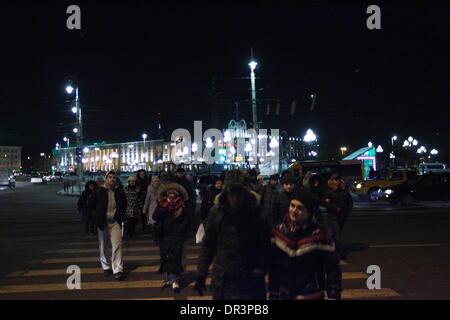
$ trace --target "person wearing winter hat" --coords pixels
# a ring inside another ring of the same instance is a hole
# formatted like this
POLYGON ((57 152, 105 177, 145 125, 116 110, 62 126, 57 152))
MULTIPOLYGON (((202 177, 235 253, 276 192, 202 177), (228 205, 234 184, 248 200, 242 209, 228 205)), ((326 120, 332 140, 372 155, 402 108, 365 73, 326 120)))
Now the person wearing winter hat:
POLYGON ((266 299, 264 276, 266 272, 267 263, 266 259, 269 247, 269 232, 261 216, 258 195, 244 184, 246 173, 240 170, 231 170, 226 173, 224 190, 216 198, 214 205, 209 213, 197 268, 197 276, 194 288, 201 296, 206 288, 205 284, 210 264, 213 263, 211 274, 211 289, 214 300, 225 300, 258 299, 262 300, 266 299))
POLYGON ((323 300, 326 291, 328 298, 340 300, 342 288, 342 279, 338 256, 332 236, 324 226, 319 226, 315 220, 313 211, 316 205, 316 198, 306 190, 302 190, 295 193, 292 197, 287 211, 282 222, 276 225, 272 230, 270 257, 270 268, 272 275, 277 281, 272 284, 272 299, 287 300, 323 300))
MULTIPOLYGON (((282 222, 287 212, 288 212, 291 201, 296 194, 300 191, 305 192, 309 192, 304 187, 297 188, 295 184, 296 182, 295 176, 288 172, 283 174, 281 181, 282 185, 282 189, 276 193, 273 204, 270 210, 266 215, 266 222, 270 228, 274 228, 274 227, 282 222)), ((279 282, 277 278, 277 274, 269 268, 269 281, 268 285, 269 293, 269 299, 278 299, 278 294, 279 282)), ((315 212, 312 209, 311 212, 315 212)))
MULTIPOLYGON (((142 204, 145 203, 146 195, 148 189, 149 181, 147 172, 143 169, 141 169, 137 171, 136 176, 137 180, 136 181, 136 185, 139 189, 139 195, 138 193, 139 200, 142 204)), ((142 229, 144 233, 146 231, 147 223, 146 217, 147 217, 145 214, 141 213, 140 216, 142 225, 142 229)))
POLYGON ((339 174, 333 174, 328 181, 328 189, 322 200, 322 205, 327 209, 327 221, 334 238, 338 252, 343 260, 345 260, 347 255, 341 240, 343 227, 353 208, 353 200, 345 181, 339 174))
POLYGON ((85 188, 80 197, 77 203, 77 207, 78 211, 81 215, 82 221, 85 228, 85 232, 88 234, 96 234, 96 229, 91 219, 90 215, 90 211, 87 206, 89 198, 94 191, 97 187, 97 183, 91 180, 86 183, 85 188))
POLYGON ((216 196, 220 194, 222 192, 223 188, 223 184, 222 179, 221 181, 219 177, 213 177, 212 180, 212 184, 208 185, 206 188, 202 201, 200 213, 200 219, 201 223, 206 223, 207 218, 210 210, 213 207, 216 196))
POLYGON ((124 192, 126 197, 127 203, 125 214, 125 218, 122 224, 124 229, 122 233, 123 233, 124 237, 128 239, 133 238, 135 234, 135 229, 139 219, 142 209, 143 205, 142 200, 140 196, 140 188, 136 184, 137 180, 138 180, 136 176, 129 176, 128 179, 128 186, 124 188, 124 192))
POLYGON ((165 273, 165 279, 163 288, 171 287, 176 294, 180 291, 179 279, 183 269, 182 262, 184 243, 187 237, 188 229, 191 217, 186 209, 185 203, 189 200, 189 194, 180 184, 174 183, 169 183, 162 186, 158 192, 158 205, 154 215, 156 223, 155 232, 155 236, 159 243, 161 263, 159 273, 165 273))
POLYGON ((143 212, 146 216, 147 226, 151 232, 154 232, 154 227, 155 221, 153 217, 157 207, 158 203, 157 197, 159 189, 161 186, 161 182, 158 176, 152 176, 151 183, 148 187, 144 205, 143 212))

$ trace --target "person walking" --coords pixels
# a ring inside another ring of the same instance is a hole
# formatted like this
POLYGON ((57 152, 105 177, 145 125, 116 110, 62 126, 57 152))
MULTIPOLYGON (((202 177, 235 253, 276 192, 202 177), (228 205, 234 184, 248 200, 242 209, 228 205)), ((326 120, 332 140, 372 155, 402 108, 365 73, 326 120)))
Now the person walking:
POLYGON ((148 187, 147 191, 144 205, 143 210, 143 214, 146 215, 147 227, 152 232, 154 232, 154 226, 156 221, 155 221, 153 216, 155 212, 158 205, 158 192, 161 186, 161 182, 158 176, 152 176, 151 183, 148 187))
POLYGON ((105 184, 94 190, 91 197, 88 200, 88 208, 91 210, 93 223, 98 227, 98 233, 101 265, 105 275, 107 276, 113 273, 116 280, 123 280, 123 260, 122 249, 121 224, 127 204, 125 195, 122 189, 116 187, 117 182, 117 178, 114 171, 107 172, 105 184), (111 255, 109 252, 109 247, 111 247, 111 255))
POLYGON ((206 288, 205 282, 210 264, 213 263, 211 288, 214 300, 251 300, 258 299, 262 300, 266 299, 264 276, 266 272, 267 263, 266 259, 269 246, 269 232, 262 218, 259 202, 259 195, 249 189, 244 183, 245 173, 239 170, 231 170, 226 174, 224 191, 216 197, 216 201, 207 218, 205 237, 202 244, 197 270, 196 282, 194 288, 202 296, 206 288))
POLYGON ((124 188, 124 192, 126 199, 127 204, 125 212, 125 218, 122 225, 123 229, 122 234, 125 239, 130 239, 134 237, 135 233, 135 229, 142 211, 143 204, 140 196, 140 188, 136 185, 137 177, 131 175, 128 179, 128 186, 124 188))
POLYGON ((336 174, 333 174, 328 181, 328 191, 321 204, 327 209, 327 219, 328 225, 332 233, 336 247, 341 259, 346 260, 346 253, 342 245, 342 241, 341 240, 343 227, 353 208, 353 201, 348 187, 344 179, 340 176, 336 174))
POLYGON ((86 183, 85 188, 80 197, 77 203, 77 211, 81 214, 81 218, 85 231, 88 235, 96 233, 95 227, 92 221, 90 211, 88 207, 88 200, 89 198, 97 187, 97 183, 91 180, 86 183))
POLYGON ((159 243, 161 263, 159 273, 165 273, 165 278, 163 288, 172 287, 173 292, 177 294, 180 290, 179 280, 180 276, 183 271, 182 260, 184 244, 186 239, 190 220, 189 212, 186 209, 185 204, 189 199, 189 195, 185 188, 179 184, 175 183, 168 183, 161 186, 158 195, 158 206, 154 215, 156 225, 155 236, 159 243))
POLYGON ((278 180, 278 175, 276 174, 270 176, 268 184, 263 186, 263 187, 260 194, 261 196, 261 204, 263 212, 263 216, 266 221, 267 221, 268 215, 272 212, 277 194, 281 191, 281 187, 278 180))
POLYGON ((218 195, 222 192, 223 182, 217 177, 213 177, 212 184, 206 187, 206 190, 203 197, 201 206, 200 215, 200 223, 206 223, 207 218, 210 210, 213 206, 217 195, 218 195))
MULTIPOLYGON (((137 171, 136 176, 137 179, 136 184, 140 191, 139 194, 139 198, 141 202, 141 203, 145 203, 146 193, 149 185, 149 181, 148 176, 146 170, 142 169, 141 169, 137 171)), ((142 229, 144 233, 146 231, 147 223, 147 219, 146 221, 147 216, 143 213, 141 211, 140 217, 141 219, 142 229)))
POLYGON ((279 300, 324 300, 326 291, 328 299, 341 299, 342 277, 338 257, 332 237, 324 227, 317 224, 313 212, 316 206, 315 199, 309 191, 302 190, 297 192, 292 196, 288 210, 282 222, 272 229, 271 247, 269 260, 272 273, 277 275, 277 286, 272 288, 279 300))

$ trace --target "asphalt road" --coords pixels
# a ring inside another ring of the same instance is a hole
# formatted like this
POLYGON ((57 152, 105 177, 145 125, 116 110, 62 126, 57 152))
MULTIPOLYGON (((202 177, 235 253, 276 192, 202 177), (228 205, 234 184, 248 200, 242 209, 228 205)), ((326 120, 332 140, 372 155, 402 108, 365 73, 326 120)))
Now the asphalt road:
MULTIPOLYGON (((102 274, 98 258, 97 237, 83 234, 79 216, 75 209, 77 198, 55 195, 62 187, 62 183, 49 183, 45 185, 36 185, 20 182, 15 190, 0 189, 0 299, 198 299, 192 288, 199 248, 192 239, 187 243, 185 262, 186 269, 181 294, 174 295, 169 289, 161 289, 163 276, 157 273, 159 258, 157 247, 148 234, 140 232, 137 237, 124 243, 124 254, 126 278, 120 282, 102 274), (69 276, 66 271, 69 265, 78 265, 81 270, 81 290, 68 290, 66 283, 69 276)), ((409 207, 394 207, 384 204, 356 203, 354 212, 344 228, 343 241, 350 252, 346 262, 342 262, 344 299, 450 299, 450 208, 442 208, 444 203, 431 203, 409 207), (368 290, 367 285, 367 268, 372 265, 380 266, 381 289, 368 290)), ((206 299, 210 298, 206 292, 206 299)))

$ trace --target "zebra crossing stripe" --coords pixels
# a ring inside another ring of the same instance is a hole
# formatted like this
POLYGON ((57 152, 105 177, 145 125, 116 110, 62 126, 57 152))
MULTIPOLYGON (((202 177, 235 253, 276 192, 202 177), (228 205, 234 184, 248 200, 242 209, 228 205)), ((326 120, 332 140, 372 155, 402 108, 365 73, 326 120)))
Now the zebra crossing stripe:
MULTIPOLYGON (((96 256, 94 257, 85 257, 63 258, 57 258, 45 259, 41 261, 33 261, 33 263, 52 264, 65 263, 70 264, 86 262, 98 262, 100 258, 96 256)), ((146 260, 155 261, 160 261, 160 255, 143 255, 141 256, 124 256, 124 261, 142 261, 146 260)), ((186 258, 191 260, 192 259, 198 259, 200 254, 186 254, 186 258)))
MULTIPOLYGON (((155 288, 161 288, 163 284, 163 280, 128 281, 117 281, 92 282, 82 282, 80 291, 85 290, 96 290, 119 289, 155 288)), ((53 283, 49 284, 42 284, 20 285, 14 285, 0 286, 0 294, 26 293, 43 292, 66 291, 74 291, 68 289, 66 283, 53 283)), ((210 285, 212 280, 208 277, 206 280, 206 285, 210 285)), ((196 283, 190 283, 188 287, 193 287, 196 283)))
MULTIPOLYGON (((100 252, 98 247, 95 248, 75 249, 64 249, 52 250, 46 251, 46 254, 69 254, 96 253, 100 252)), ((154 246, 136 247, 130 247, 122 246, 124 252, 133 252, 148 251, 152 252, 154 251, 159 252, 159 248, 154 246)), ((189 250, 197 250, 200 248, 198 247, 193 246, 189 246, 184 249, 189 250)))

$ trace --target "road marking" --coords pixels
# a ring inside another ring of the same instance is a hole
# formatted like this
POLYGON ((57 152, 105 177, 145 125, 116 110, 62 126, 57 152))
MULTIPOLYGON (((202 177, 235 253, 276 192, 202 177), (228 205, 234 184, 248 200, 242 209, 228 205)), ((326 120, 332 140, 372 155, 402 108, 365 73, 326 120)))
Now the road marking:
POLYGON ((436 247, 445 246, 445 244, 441 243, 437 243, 433 244, 399 244, 381 245, 371 245, 368 247, 373 248, 394 248, 413 247, 436 247))
POLYGON ((368 275, 364 273, 360 272, 342 272, 342 278, 343 280, 360 279, 364 279, 368 278, 368 275))
MULTIPOLYGON (((93 282, 81 282, 81 290, 94 290, 117 289, 125 289, 148 288, 161 288, 163 284, 163 280, 128 281, 115 281, 93 282)), ((21 285, 9 285, 0 287, 0 294, 26 293, 60 291, 73 291, 68 289, 66 283, 53 283, 51 284, 43 284, 21 285)), ((208 278, 206 280, 206 285, 210 285, 212 279, 208 278)), ((193 287, 196 283, 190 283, 188 287, 193 287)))
POLYGON ((401 295, 400 294, 393 290, 389 288, 383 288, 378 290, 376 289, 372 290, 366 289, 352 289, 344 290, 342 293, 342 299, 368 299, 373 298, 394 297, 398 297, 401 295))
MULTIPOLYGON (((58 244, 61 246, 72 246, 81 245, 79 246, 88 245, 94 245, 98 246, 98 239, 96 235, 95 238, 92 238, 92 241, 84 242, 85 241, 71 242, 64 242, 58 244)), ((129 243, 130 245, 139 244, 149 244, 155 241, 154 240, 149 238, 147 239, 143 239, 139 240, 137 239, 127 240, 123 240, 122 243, 129 243)), ((196 246, 191 246, 194 247, 199 248, 202 246, 198 245, 196 246)))
MULTIPOLYGON (((84 262, 95 262, 99 261, 99 257, 95 256, 97 257, 81 257, 67 258, 45 259, 41 262, 39 263, 46 264, 66 263, 70 264, 84 262)), ((145 260, 158 261, 160 260, 160 255, 145 255, 141 256, 124 256, 124 261, 141 261, 145 260)), ((197 259, 199 258, 199 254, 187 254, 186 257, 188 259, 197 259)))
MULTIPOLYGON (((47 254, 67 254, 88 253, 95 253, 99 252, 99 248, 97 247, 98 248, 76 249, 68 249, 50 250, 45 253, 47 254)), ((126 247, 122 245, 123 251, 135 252, 144 251, 158 251, 159 253, 159 248, 155 246, 133 247, 126 247)), ((197 250, 200 248, 198 247, 192 246, 188 246, 184 249, 189 250, 197 250)))
MULTIPOLYGON (((388 288, 384 288, 379 290, 357 289, 350 289, 342 291, 342 299, 363 299, 380 298, 395 297, 399 297, 400 294, 393 290, 388 288)), ((186 297, 186 300, 212 300, 213 297, 211 295, 207 296, 190 296, 186 297)), ((152 299, 143 298, 129 299, 132 300, 177 300, 173 297, 169 298, 165 297, 160 298, 150 298, 152 299)))
MULTIPOLYGON (((42 270, 15 271, 7 275, 8 278, 27 277, 46 276, 50 276, 67 275, 66 269, 44 269, 42 270)), ((130 274, 135 273, 143 273, 158 272, 160 267, 159 265, 155 266, 140 266, 130 271, 130 274)), ((81 275, 90 274, 100 274, 103 272, 101 268, 81 268, 81 275)), ((196 271, 198 265, 190 264, 186 266, 185 271, 196 271)))

